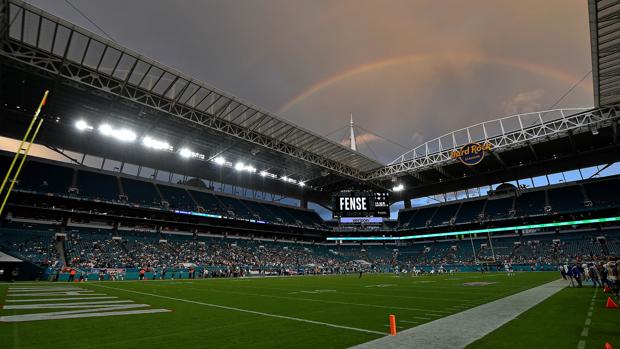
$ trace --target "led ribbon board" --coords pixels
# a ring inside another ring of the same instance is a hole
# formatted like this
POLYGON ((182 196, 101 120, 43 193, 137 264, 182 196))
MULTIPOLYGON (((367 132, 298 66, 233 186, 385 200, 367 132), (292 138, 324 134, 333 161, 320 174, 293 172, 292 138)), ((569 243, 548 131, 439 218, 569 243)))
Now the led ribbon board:
POLYGON ((332 241, 339 240, 344 241, 357 240, 355 241, 374 240, 404 240, 452 236, 485 233, 492 233, 497 232, 529 229, 548 228, 575 225, 580 225, 596 223, 603 223, 620 221, 620 216, 615 217, 581 220, 561 222, 546 223, 527 225, 504 227, 480 229, 475 230, 427 234, 391 237, 380 236, 360 237, 329 237, 325 240, 332 241))

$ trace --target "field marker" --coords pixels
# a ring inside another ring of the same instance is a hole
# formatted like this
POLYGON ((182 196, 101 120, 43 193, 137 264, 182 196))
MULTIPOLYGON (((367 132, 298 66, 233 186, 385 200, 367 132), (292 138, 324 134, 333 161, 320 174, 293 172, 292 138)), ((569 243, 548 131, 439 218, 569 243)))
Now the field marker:
MULTIPOLYGON (((263 294, 233 291, 227 291, 211 289, 207 289, 208 291, 213 292, 244 295, 272 298, 281 299, 288 299, 298 301, 303 301, 316 302, 330 304, 336 304, 349 305, 369 307, 389 309, 393 309, 413 311, 428 311, 443 312, 447 314, 450 312, 435 310, 418 308, 414 308, 394 306, 379 305, 362 303, 355 303, 340 301, 321 300, 319 299, 305 298, 282 296, 263 294)), ((198 289, 197 287, 192 289, 198 289)), ((440 316, 445 316, 443 315, 437 315, 440 316)))
POLYGON ((389 319, 390 335, 394 336, 397 334, 397 330, 396 321, 395 315, 391 314, 390 316, 389 314, 389 319))
POLYGON ((49 301, 53 301, 74 300, 82 300, 103 299, 115 299, 119 297, 109 296, 98 296, 96 297, 82 297, 60 298, 56 298, 34 299, 24 299, 12 300, 14 299, 5 300, 5 302, 30 302, 49 301))
POLYGON ((131 300, 121 300, 116 297, 95 293, 91 290, 79 288, 42 286, 44 287, 10 287, 8 297, 14 297, 29 296, 24 299, 9 299, 5 300, 9 304, 5 304, 1 309, 10 310, 39 310, 43 312, 0 316, 0 322, 18 322, 98 317, 170 312, 166 309, 137 309, 151 306, 147 304, 138 304, 131 300), (60 298, 36 298, 44 295, 69 296, 60 298), (44 303, 50 301, 65 301, 58 303, 44 303), (47 311, 53 309, 60 309, 60 311, 47 311), (74 295, 81 295, 81 297, 71 297, 74 295), (100 300, 102 299, 115 299, 113 300, 100 300), (104 295, 98 298, 97 295, 104 295))
MULTIPOLYGON (((383 299, 387 297, 393 298, 414 299, 437 300, 437 298, 413 296, 396 295, 392 294, 370 293, 353 292, 343 291, 337 291, 341 295, 360 295, 368 297, 379 297, 383 299)), ((263 290, 272 290, 287 291, 291 292, 300 290, 290 288, 268 287, 262 287, 243 285, 237 285, 235 289, 242 288, 247 288, 263 290)), ((429 292, 434 292, 433 290, 429 292)))
MULTIPOLYGON (((33 309, 43 309, 64 308, 68 309, 85 308, 104 308, 125 303, 134 303, 130 300, 118 300, 116 301, 87 302, 69 303, 53 303, 31 304, 5 305, 4 304, 3 309, 10 310, 33 309)), ((144 304, 140 305, 147 306, 149 305, 144 304)))
MULTIPOLYGON (((62 312, 17 315, 11 316, 4 316, 0 317, 0 322, 18 322, 44 320, 67 319, 93 317, 101 317, 125 315, 150 314, 155 313, 170 312, 170 310, 164 309, 155 309, 137 310, 119 311, 117 307, 110 309, 104 308, 96 310, 115 310, 108 312, 94 312, 87 310, 82 310, 62 312)), ((139 306, 127 305, 126 308, 136 308, 139 306)))
POLYGON ((433 318, 425 317, 417 316, 413 316, 411 317, 415 319, 426 320, 430 320, 433 318))
POLYGON ((64 292, 52 292, 30 293, 23 293, 11 294, 7 294, 8 297, 28 297, 49 296, 91 296, 89 295, 98 296, 104 296, 107 294, 95 293, 90 293, 94 291, 66 291, 64 292))
MULTIPOLYGON (((589 333, 589 327, 591 324, 591 319, 593 311, 593 306, 598 292, 598 288, 596 288, 592 298, 591 304, 588 311, 586 319, 584 323, 584 328, 583 328, 581 333, 581 337, 587 337, 589 333)), ((586 344, 585 340, 580 340, 577 345, 578 349, 584 349, 586 344)))
POLYGON ((12 292, 42 292, 63 291, 86 291, 82 288, 74 287, 64 287, 60 286, 50 287, 36 287, 33 286, 29 287, 13 287, 9 288, 9 293, 12 292))
POLYGON ((406 323, 417 324, 420 322, 412 321, 404 320, 400 320, 400 322, 406 323))
POLYGON ((309 291, 303 290, 301 291, 291 292, 288 294, 297 294, 301 293, 310 294, 318 294, 323 293, 336 292, 336 290, 324 289, 316 289, 318 290, 309 291))
POLYGON ((274 314, 227 306, 208 303, 179 298, 160 295, 150 293, 131 290, 95 284, 91 284, 94 286, 127 292, 131 293, 140 294, 154 297, 172 300, 201 305, 216 308, 246 313, 268 317, 276 318, 307 323, 329 327, 367 333, 370 333, 384 336, 385 334, 382 332, 371 330, 329 323, 294 317, 274 314))

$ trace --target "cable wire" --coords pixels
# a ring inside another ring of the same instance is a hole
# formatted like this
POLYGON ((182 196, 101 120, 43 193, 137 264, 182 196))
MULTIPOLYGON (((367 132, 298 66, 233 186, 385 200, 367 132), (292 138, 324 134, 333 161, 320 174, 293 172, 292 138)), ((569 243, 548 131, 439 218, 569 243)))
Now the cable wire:
POLYGON ((357 127, 362 130, 366 132, 374 135, 392 144, 400 147, 407 150, 410 150, 411 148, 398 143, 380 135, 375 132, 368 130, 356 124, 355 123, 355 127, 357 127))
POLYGON ((95 27, 102 33, 110 40, 116 43, 116 40, 115 40, 104 30, 99 26, 83 12, 76 6, 73 4, 68 0, 63 0, 71 7, 83 17, 95 27))
POLYGON ((590 70, 577 82, 569 89, 552 105, 547 109, 552 109, 557 105, 569 94, 582 82, 592 73, 592 70, 590 70))

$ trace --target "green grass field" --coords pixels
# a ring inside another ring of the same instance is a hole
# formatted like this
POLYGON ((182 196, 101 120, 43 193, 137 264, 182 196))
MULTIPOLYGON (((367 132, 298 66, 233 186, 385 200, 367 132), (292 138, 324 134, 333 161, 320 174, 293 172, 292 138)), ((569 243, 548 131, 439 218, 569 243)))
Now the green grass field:
MULTIPOLYGON (((168 281, 88 282, 79 284, 26 283, 0 284, 1 303, 5 305, 30 304, 29 297, 14 297, 16 289, 38 286, 50 287, 71 286, 90 290, 102 297, 119 297, 110 299, 150 305, 139 309, 166 309, 172 311, 149 314, 99 317, 16 322, 0 322, 1 348, 58 348, 60 343, 65 348, 344 348, 378 338, 388 333, 388 314, 395 314, 400 331, 557 279, 557 273, 520 273, 510 279, 502 273, 492 274, 462 273, 451 276, 399 277, 392 275, 365 275, 360 279, 355 275, 241 279, 172 280, 168 281), (464 282, 490 282, 485 286, 464 286, 464 282)), ((527 312, 521 317, 472 345, 476 348, 502 348, 565 347, 544 344, 554 343, 547 337, 564 336, 572 330, 546 332, 542 324, 555 324, 559 327, 572 317, 582 325, 593 291, 567 289, 527 312), (524 345, 523 341, 506 346, 504 341, 514 339, 515 335, 534 342, 535 346, 524 345), (577 302, 572 299, 583 299, 585 309, 577 302), (561 310, 565 303, 572 305, 561 310)), ((74 309, 2 309, 0 316, 66 311, 74 309)), ((47 295, 32 296, 36 299, 49 299, 35 304, 88 302, 89 300, 59 300, 52 289, 47 295)), ((565 341, 576 347, 579 334, 565 341)), ((601 321, 618 320, 619 311, 610 318, 601 317, 601 321)), ((89 301, 107 301, 93 298, 89 301)))

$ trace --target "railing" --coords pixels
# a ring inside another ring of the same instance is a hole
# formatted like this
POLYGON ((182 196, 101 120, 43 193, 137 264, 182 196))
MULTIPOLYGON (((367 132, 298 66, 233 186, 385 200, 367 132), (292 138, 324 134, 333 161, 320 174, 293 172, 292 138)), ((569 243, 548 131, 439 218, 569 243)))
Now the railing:
POLYGON ((605 108, 587 110, 583 108, 567 109, 560 109, 515 115, 481 123, 452 132, 427 142, 403 154, 384 167, 367 173, 364 179, 373 180, 404 173, 418 171, 433 166, 441 165, 455 161, 451 155, 452 151, 457 150, 466 144, 474 142, 491 144, 493 151, 504 150, 522 146, 528 143, 532 144, 567 135, 569 131, 576 133, 597 129, 609 125, 620 118, 620 106, 612 106, 605 108))

